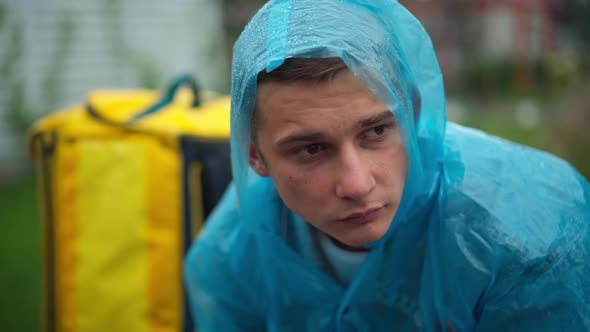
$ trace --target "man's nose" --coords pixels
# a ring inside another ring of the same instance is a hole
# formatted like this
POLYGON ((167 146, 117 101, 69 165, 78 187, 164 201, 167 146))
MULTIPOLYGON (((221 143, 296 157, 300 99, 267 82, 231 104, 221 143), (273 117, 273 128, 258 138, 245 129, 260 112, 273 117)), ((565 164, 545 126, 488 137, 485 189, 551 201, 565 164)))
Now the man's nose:
POLYGON ((356 149, 351 147, 343 150, 340 154, 338 172, 337 171, 336 194, 339 198, 351 200, 362 200, 375 188, 376 184, 375 178, 373 177, 370 166, 370 160, 366 160, 367 156, 363 156, 361 152, 356 149))

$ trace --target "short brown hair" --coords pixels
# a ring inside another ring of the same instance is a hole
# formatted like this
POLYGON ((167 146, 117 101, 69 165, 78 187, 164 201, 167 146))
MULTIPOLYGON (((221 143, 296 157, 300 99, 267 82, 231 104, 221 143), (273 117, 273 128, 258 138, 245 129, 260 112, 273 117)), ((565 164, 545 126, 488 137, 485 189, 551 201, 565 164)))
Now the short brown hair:
POLYGON ((258 74, 257 83, 259 85, 269 82, 273 82, 288 83, 297 82, 316 83, 330 81, 339 73, 347 69, 346 65, 340 58, 334 57, 328 58, 289 58, 279 67, 269 73, 264 70, 258 74))
MULTIPOLYGON (((257 86, 267 83, 293 83, 297 82, 310 83, 322 83, 331 81, 340 73, 348 69, 346 65, 341 58, 334 57, 328 58, 289 58, 278 68, 270 72, 264 70, 259 73, 257 79, 257 86)), ((260 118, 258 114, 257 108, 255 105, 251 119, 251 138, 252 142, 257 143, 257 129, 260 122, 260 118)))

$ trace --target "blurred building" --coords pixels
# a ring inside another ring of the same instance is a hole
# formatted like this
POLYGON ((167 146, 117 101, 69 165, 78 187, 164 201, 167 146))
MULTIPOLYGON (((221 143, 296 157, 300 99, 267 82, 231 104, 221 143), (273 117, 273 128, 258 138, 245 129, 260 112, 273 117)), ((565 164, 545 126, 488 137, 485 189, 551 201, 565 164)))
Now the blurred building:
POLYGON ((512 56, 527 58, 537 57, 555 50, 556 44, 556 33, 558 26, 554 8, 550 1, 532 0, 480 0, 475 2, 475 9, 474 14, 482 24, 480 46, 483 53, 493 57, 512 56))
POLYGON ((218 1, 202 0, 105 0, 101 1, 77 0, 8 0, 0 2, 0 66, 0 172, 0 176, 22 167, 24 158, 23 132, 33 119, 70 104, 82 102, 88 90, 100 88, 118 88, 161 87, 178 74, 193 73, 202 85, 211 89, 225 88, 228 84, 227 58, 224 53, 224 40, 222 4, 218 1))
POLYGON ((450 74, 460 65, 473 59, 488 59, 514 57, 522 59, 533 59, 557 50, 559 23, 554 2, 550 0, 452 0, 440 1, 424 0, 420 1, 409 0, 402 2, 411 12, 421 20, 432 37, 444 72, 450 74))

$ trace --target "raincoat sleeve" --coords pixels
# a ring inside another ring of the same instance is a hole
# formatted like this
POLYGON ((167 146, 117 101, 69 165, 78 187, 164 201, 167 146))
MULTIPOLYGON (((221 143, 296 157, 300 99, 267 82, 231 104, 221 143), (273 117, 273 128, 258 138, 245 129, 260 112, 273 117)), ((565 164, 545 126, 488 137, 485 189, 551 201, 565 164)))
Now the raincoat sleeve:
POLYGON ((231 243, 236 243, 235 238, 239 231, 235 226, 238 215, 236 205, 236 193, 232 184, 207 221, 207 226, 192 246, 185 261, 185 277, 192 315, 200 332, 217 331, 264 331, 264 321, 258 311, 260 305, 248 290, 248 286, 244 282, 235 263, 241 260, 238 253, 231 248, 231 243), (235 253, 232 258, 229 252, 235 253))

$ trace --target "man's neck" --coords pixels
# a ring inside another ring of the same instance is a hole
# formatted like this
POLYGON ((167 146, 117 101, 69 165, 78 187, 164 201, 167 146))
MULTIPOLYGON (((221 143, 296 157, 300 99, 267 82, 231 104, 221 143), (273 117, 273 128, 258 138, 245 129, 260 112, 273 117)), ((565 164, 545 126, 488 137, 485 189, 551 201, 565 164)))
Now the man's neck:
POLYGON ((358 247, 350 246, 339 241, 335 239, 328 235, 325 236, 328 236, 333 243, 340 248, 347 251, 354 252, 367 252, 370 250, 369 249, 361 247, 358 247))

